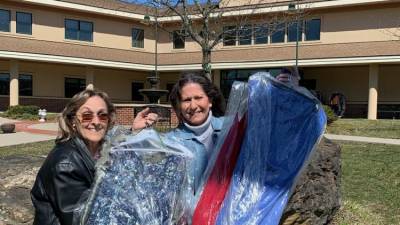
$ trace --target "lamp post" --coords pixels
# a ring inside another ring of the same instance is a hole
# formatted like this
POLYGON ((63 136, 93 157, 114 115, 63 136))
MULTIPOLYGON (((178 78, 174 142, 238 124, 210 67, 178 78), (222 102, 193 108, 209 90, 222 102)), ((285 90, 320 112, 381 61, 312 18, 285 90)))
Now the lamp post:
POLYGON ((296 38, 295 55, 295 65, 296 71, 298 68, 298 58, 299 40, 299 23, 298 10, 298 6, 297 4, 292 2, 288 6, 288 10, 295 13, 296 23, 296 38))
POLYGON ((158 14, 157 13, 154 17, 154 21, 151 21, 150 16, 145 14, 144 19, 144 23, 148 25, 154 25, 155 47, 155 59, 154 57, 155 68, 154 72, 147 77, 147 79, 150 84, 151 88, 149 89, 140 89, 139 91, 141 94, 146 96, 148 100, 148 103, 153 104, 158 104, 159 100, 162 96, 167 94, 169 92, 166 90, 160 90, 159 87, 159 81, 158 68, 157 70, 158 64, 158 22, 157 18, 158 14))
POLYGON ((157 14, 154 18, 154 22, 151 21, 149 15, 145 15, 144 18, 144 22, 147 24, 154 25, 154 39, 155 43, 154 47, 155 51, 154 65, 155 65, 154 73, 154 77, 158 79, 158 25, 157 14))

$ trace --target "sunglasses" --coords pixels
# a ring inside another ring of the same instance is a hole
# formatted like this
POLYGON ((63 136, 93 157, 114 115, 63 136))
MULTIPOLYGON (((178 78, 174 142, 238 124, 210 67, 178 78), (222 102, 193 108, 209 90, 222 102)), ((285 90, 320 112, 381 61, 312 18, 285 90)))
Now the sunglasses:
POLYGON ((109 114, 104 112, 99 112, 96 114, 92 112, 86 112, 79 115, 77 116, 80 117, 82 123, 86 123, 91 122, 94 118, 96 115, 100 122, 108 122, 109 118, 109 114))

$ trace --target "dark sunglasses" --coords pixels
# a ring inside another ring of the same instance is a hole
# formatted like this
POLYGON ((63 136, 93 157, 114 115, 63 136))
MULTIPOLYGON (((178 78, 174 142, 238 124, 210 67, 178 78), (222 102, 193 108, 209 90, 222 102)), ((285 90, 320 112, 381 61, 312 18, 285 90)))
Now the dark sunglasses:
POLYGON ((99 121, 104 122, 108 122, 109 118, 109 114, 104 112, 98 112, 97 115, 92 112, 87 112, 80 114, 80 118, 82 123, 84 123, 91 122, 94 118, 96 116, 98 117, 99 121))

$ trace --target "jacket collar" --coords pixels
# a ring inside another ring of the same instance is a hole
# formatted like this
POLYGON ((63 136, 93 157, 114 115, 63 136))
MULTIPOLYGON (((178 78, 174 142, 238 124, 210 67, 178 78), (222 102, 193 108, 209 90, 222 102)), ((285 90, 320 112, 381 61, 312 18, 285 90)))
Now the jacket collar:
POLYGON ((91 167, 94 167, 95 163, 95 161, 93 157, 92 157, 90 152, 83 140, 77 137, 72 138, 72 140, 73 143, 79 151, 86 162, 89 162, 91 167))
MULTIPOLYGON (((181 122, 178 127, 177 129, 180 131, 180 137, 187 140, 193 139, 195 137, 194 133, 183 124, 181 122)), ((223 119, 212 116, 211 119, 211 124, 214 133, 218 133, 221 131, 223 123, 223 119)))

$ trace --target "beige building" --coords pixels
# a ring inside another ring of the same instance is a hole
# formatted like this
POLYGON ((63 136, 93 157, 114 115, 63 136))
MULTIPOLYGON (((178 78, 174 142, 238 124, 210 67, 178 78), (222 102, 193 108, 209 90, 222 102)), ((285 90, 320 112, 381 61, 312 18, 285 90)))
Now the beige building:
MULTIPOLYGON (((155 51, 158 59, 157 69, 160 75, 160 89, 170 89, 182 71, 201 69, 201 48, 193 41, 188 39, 184 41, 176 40, 168 33, 161 30, 156 44, 154 27, 143 22, 149 10, 113 0, 1 0, 0 5, 0 110, 5 110, 9 105, 34 104, 52 111, 60 111, 70 96, 86 87, 95 87, 107 92, 116 104, 127 106, 144 103, 143 97, 138 94, 138 90, 149 86, 146 81, 148 74, 155 69, 155 51)), ((297 60, 302 76, 302 84, 318 93, 324 103, 328 104, 333 93, 342 93, 346 99, 346 111, 344 116, 352 117, 385 118, 400 117, 400 26, 400 1, 392 0, 334 0, 330 1, 309 1, 295 6, 299 9, 304 8, 307 13, 299 21, 300 32, 297 50, 297 60)), ((231 84, 235 80, 246 80, 253 71, 269 71, 273 73, 283 66, 290 66, 296 63, 296 37, 292 24, 284 24, 285 28, 264 37, 251 33, 247 40, 236 36, 224 39, 212 53, 213 80, 227 95, 231 84)), ((266 4, 249 13, 258 14, 251 16, 258 17, 272 12, 289 12, 289 1, 279 1, 271 5, 266 4)), ((172 17, 158 19, 167 26, 171 26, 172 17)), ((233 15, 238 5, 221 4, 221 7, 231 7, 233 15)), ((252 28, 258 25, 250 22, 252 28)), ((166 97, 161 101, 166 103, 166 97)))

